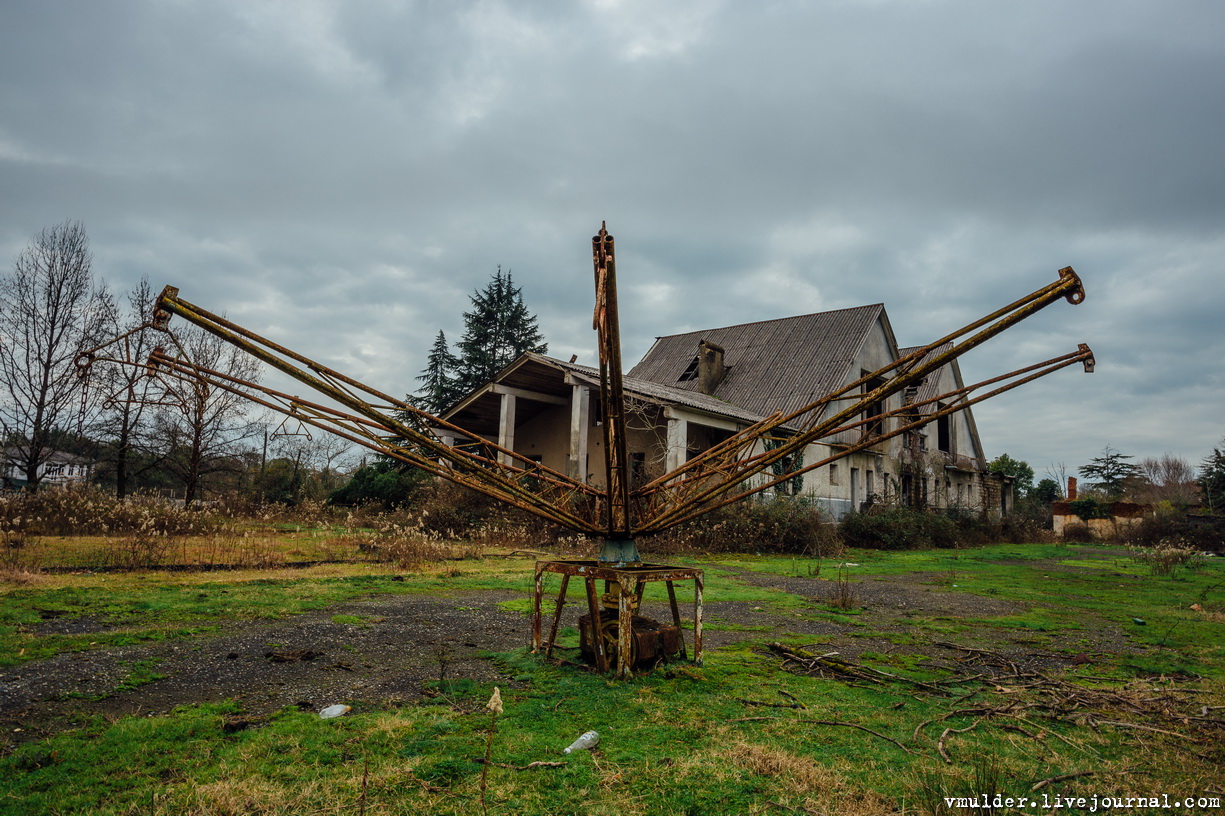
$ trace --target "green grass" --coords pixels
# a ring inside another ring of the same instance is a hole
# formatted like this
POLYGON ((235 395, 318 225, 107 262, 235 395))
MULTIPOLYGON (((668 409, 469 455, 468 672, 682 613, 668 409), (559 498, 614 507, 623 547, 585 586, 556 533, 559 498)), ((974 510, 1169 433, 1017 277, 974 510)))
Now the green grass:
MULTIPOLYGON (((1063 795, 1135 795, 1157 790, 1183 794, 1217 790, 1224 756, 1219 732, 1187 731, 1188 722, 1136 718, 1126 709, 1081 710, 1052 716, 1045 695, 1020 688, 984 689, 931 660, 934 639, 1055 655, 1091 651, 1093 664, 1052 672, 1076 687, 1155 697, 1186 687, 1197 692, 1169 705, 1189 716, 1225 701, 1225 654, 1221 615, 1225 610, 1225 565, 1216 561, 1166 577, 1150 576, 1110 549, 1056 545, 1011 545, 974 550, 846 554, 852 581, 910 574, 932 591, 1010 601, 1018 611, 1005 615, 843 613, 779 590, 756 587, 736 578, 733 568, 807 578, 808 564, 786 557, 729 556, 684 562, 706 569, 706 601, 746 601, 779 616, 824 620, 839 625, 840 635, 808 636, 791 644, 865 643, 857 661, 896 678, 861 684, 788 672, 749 626, 711 618, 709 628, 745 632, 751 640, 706 654, 704 666, 678 662, 631 681, 616 681, 517 650, 491 655, 507 677, 486 782, 490 813, 683 814, 818 812, 849 814, 941 812, 941 796, 977 792, 989 783, 1002 793, 1023 794, 1040 781, 1068 774, 1093 774, 1048 784, 1046 791, 1063 795), (602 734, 599 749, 564 757, 560 749, 591 727, 602 734), (981 705, 1019 704, 1017 717, 982 718, 981 705), (944 697, 908 682, 948 683, 944 697), (1123 654, 1095 650, 1102 642, 1123 644, 1123 654), (1137 726, 1089 725, 1085 717, 1137 726), (952 765, 936 749, 941 734, 952 765)), ((480 813, 481 763, 493 715, 483 707, 493 688, 464 679, 435 687, 436 697, 411 705, 356 705, 352 714, 332 721, 289 708, 239 731, 227 726, 243 716, 235 704, 183 708, 162 716, 86 720, 73 730, 19 746, 0 759, 0 812, 129 814, 480 813)), ((395 573, 239 580, 243 576, 154 576, 12 588, 0 595, 0 660, 24 660, 71 649, 115 645, 103 638, 186 637, 228 619, 293 615, 367 595, 420 592, 443 595, 493 590, 519 593, 507 606, 530 609, 532 561, 492 559, 393 578, 395 573), (36 634, 39 624, 75 616, 124 627, 124 632, 78 636, 36 634)), ((120 689, 153 681, 160 667, 148 660, 130 665, 120 689)), ((362 616, 335 614, 335 622, 365 626, 362 616)), ((577 645, 577 631, 564 629, 559 645, 577 645)))

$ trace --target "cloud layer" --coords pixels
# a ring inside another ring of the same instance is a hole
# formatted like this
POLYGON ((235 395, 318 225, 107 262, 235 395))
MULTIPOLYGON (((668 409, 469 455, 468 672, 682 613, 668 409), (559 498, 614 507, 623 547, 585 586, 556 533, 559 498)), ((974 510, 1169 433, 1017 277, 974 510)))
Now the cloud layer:
POLYGON ((511 269, 556 356, 591 360, 589 237, 605 219, 618 240, 625 359, 635 360, 656 335, 884 301, 902 344, 924 343, 1053 280, 1059 267, 1073 265, 1085 280, 1089 298, 1078 308, 1061 303, 962 360, 967 379, 979 379, 1091 344, 1100 364, 1092 377, 1068 370, 976 410, 988 455, 1007 452, 1036 466, 1083 464, 1108 444, 1139 457, 1171 452, 1197 462, 1223 437, 1225 170, 1218 137, 1225 129, 1225 6, 1215 2, 972 2, 864 0, 822 3, 602 2, 79 2, 7 4, 0 45, 0 247, 10 259, 45 225, 81 218, 93 237, 96 270, 121 291, 141 278, 179 286, 183 296, 390 392, 411 391, 437 329, 458 340, 468 296, 500 265, 511 269))

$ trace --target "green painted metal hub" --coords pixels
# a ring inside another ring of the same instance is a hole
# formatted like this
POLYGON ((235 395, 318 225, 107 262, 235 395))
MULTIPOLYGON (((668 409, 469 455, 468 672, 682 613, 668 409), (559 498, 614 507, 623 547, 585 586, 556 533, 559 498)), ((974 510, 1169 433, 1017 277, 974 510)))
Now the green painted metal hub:
POLYGON ((641 564, 641 558, 637 549, 635 539, 605 539, 598 560, 600 564, 610 564, 616 566, 636 565, 641 564))

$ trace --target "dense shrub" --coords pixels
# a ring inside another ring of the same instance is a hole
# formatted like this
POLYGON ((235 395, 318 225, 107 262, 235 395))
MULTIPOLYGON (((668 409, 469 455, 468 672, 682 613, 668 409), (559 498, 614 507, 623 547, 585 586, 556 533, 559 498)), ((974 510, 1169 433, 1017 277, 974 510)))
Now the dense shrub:
POLYGON ((802 499, 781 497, 770 500, 746 500, 706 514, 666 532, 644 537, 640 542, 640 549, 656 553, 699 552, 760 552, 806 554, 816 556, 836 555, 842 550, 835 529, 818 507, 802 499))
POLYGON ((1062 540, 1067 543, 1085 543, 1094 541, 1094 537, 1088 525, 1083 524, 1068 524, 1064 526, 1062 533, 1062 540))
POLYGON ((1111 518, 1110 502, 1104 502, 1090 496, 1066 503, 1070 511, 1081 519, 1086 522, 1091 519, 1111 518))
POLYGON ((872 506, 863 512, 846 514, 839 524, 839 532, 845 544, 854 547, 890 550, 923 549, 956 546, 959 539, 955 522, 947 516, 903 507, 872 506))
POLYGON ((1017 514, 1000 517, 979 512, 953 508, 944 513, 956 526, 957 546, 980 546, 997 543, 1022 543, 1043 541, 1050 538, 1050 533, 1045 527, 1043 519, 1029 515, 1017 514))
POLYGON ((925 511, 902 507, 873 506, 862 512, 847 514, 839 524, 838 531, 847 546, 891 550, 940 548, 983 545, 1002 542, 1024 542, 1039 541, 1049 537, 1037 520, 1023 516, 993 517, 975 512, 953 509, 943 513, 925 511))
POLYGON ((1165 542, 1178 541, 1187 547, 1200 551, 1225 552, 1225 523, 1214 524, 1211 517, 1199 518, 1177 513, 1159 513, 1143 518, 1139 523, 1123 528, 1118 535, 1120 542, 1133 547, 1157 547, 1165 542))
POLYGON ((380 461, 373 464, 359 468, 345 485, 332 492, 328 499, 331 504, 346 507, 373 505, 389 510, 412 503, 431 480, 429 474, 416 468, 405 468, 386 461, 380 461))
POLYGON ((211 511, 188 510, 178 503, 157 497, 135 495, 122 500, 93 487, 83 486, 16 493, 0 496, 0 525, 10 531, 20 531, 25 534, 66 536, 75 535, 137 534, 174 535, 206 533, 216 528, 220 522, 218 513, 211 511))
POLYGON ((998 521, 998 533, 994 541, 998 543, 1032 543, 1053 540, 1049 518, 1044 519, 1031 516, 1015 515, 1008 515, 998 521))

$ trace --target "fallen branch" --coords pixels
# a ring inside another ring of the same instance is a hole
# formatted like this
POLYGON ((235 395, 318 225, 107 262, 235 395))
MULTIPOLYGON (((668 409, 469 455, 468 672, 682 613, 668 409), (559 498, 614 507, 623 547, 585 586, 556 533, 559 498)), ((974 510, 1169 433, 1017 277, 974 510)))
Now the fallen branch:
POLYGON ((535 768, 551 768, 564 767, 568 764, 564 762, 535 761, 523 766, 517 766, 501 763, 496 763, 498 767, 502 767, 518 771, 529 770, 535 768))
POLYGON ((1035 784, 1029 789, 1031 793, 1039 790, 1051 784, 1077 778, 1096 775, 1096 771, 1084 771, 1065 774, 1047 778, 1040 781, 1035 784))
POLYGON ((802 718, 795 719, 773 716, 762 716, 760 717, 748 717, 729 720, 727 722, 731 723, 750 722, 772 720, 785 720, 789 722, 853 728, 864 731, 893 744, 902 750, 910 754, 915 753, 896 740, 864 726, 853 723, 837 721, 817 720, 802 718))
POLYGON ((782 704, 751 700, 743 698, 735 698, 737 701, 750 706, 767 707, 787 709, 798 709, 807 707, 800 703, 782 704))
MULTIPOLYGON (((1100 759, 1101 755, 1096 752, 1065 737, 1050 729, 1042 729, 1044 733, 1048 734, 1062 741, 1066 744, 1082 752, 1096 756, 1100 759)), ((1014 719, 1036 728, 1041 727, 1018 715, 1012 714, 1008 714, 1007 716, 1014 719)))
POLYGON ((1194 743, 1198 743, 1201 741, 1176 732, 1144 725, 1105 720, 1090 720, 1095 724, 1099 723, 1124 728, 1130 728, 1148 731, 1176 737, 1194 743))
MULTIPOLYGON (((778 690, 779 695, 792 700, 797 703, 800 708, 804 709, 808 708, 803 702, 793 695, 789 693, 784 690, 778 690)), ((1207 714, 1206 710, 1204 713, 1207 714)))
POLYGON ((952 733, 965 733, 974 729, 982 722, 981 718, 970 725, 961 729, 946 728, 937 741, 937 751, 947 764, 953 764, 952 760, 947 753, 944 746, 946 738, 952 733))
POLYGON ((566 767, 568 763, 560 761, 535 761, 523 766, 517 766, 509 763, 495 762, 478 757, 472 760, 478 764, 512 770, 521 771, 528 770, 540 767, 566 767))
POLYGON ((768 645, 769 650, 783 657, 784 667, 789 661, 804 667, 804 673, 824 672, 877 684, 882 684, 887 681, 906 683, 947 697, 949 692, 937 685, 914 680, 853 663, 838 657, 836 652, 818 655, 801 648, 790 648, 776 641, 768 645))

